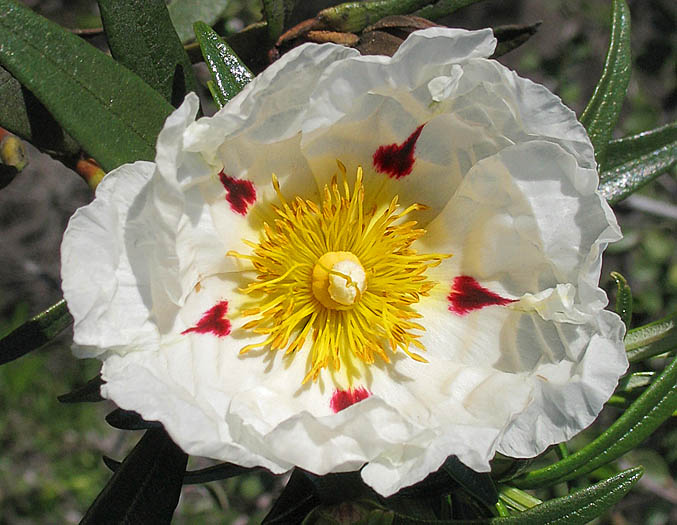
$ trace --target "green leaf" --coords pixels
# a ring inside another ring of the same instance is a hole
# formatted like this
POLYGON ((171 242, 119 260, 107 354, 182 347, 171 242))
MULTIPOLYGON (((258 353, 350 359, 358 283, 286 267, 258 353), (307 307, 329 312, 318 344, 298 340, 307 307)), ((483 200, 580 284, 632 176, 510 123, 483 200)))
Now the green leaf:
POLYGON ((621 392, 630 393, 640 389, 642 389, 650 385, 656 374, 650 370, 645 372, 638 372, 626 375, 619 382, 616 392, 621 392))
POLYGON ((620 113, 631 73, 630 28, 630 12, 625 0, 613 0, 612 23, 609 47, 601 77, 591 98, 581 116, 580 120, 587 130, 594 148, 596 158, 598 165, 604 165, 607 148, 620 113))
POLYGON ((509 486, 502 486, 500 489, 500 500, 510 508, 522 512, 534 507, 543 503, 543 501, 530 494, 517 488, 509 486))
POLYGON ((611 276, 617 284, 617 293, 615 309, 616 313, 620 316, 626 327, 630 327, 632 316, 633 299, 631 289, 626 280, 619 272, 611 272, 611 276))
POLYGON ((409 497, 398 492, 398 493, 383 500, 383 504, 390 510, 398 513, 415 516, 420 519, 433 520, 438 518, 434 508, 439 507, 440 499, 440 495, 422 494, 418 494, 414 497, 409 497))
POLYGON ((0 126, 29 142, 39 149, 54 156, 61 158, 68 158, 76 156, 80 150, 79 144, 68 135, 64 131, 32 93, 26 89, 4 68, 0 67, 0 98, 3 102, 0 106, 0 126))
POLYGON ((450 476, 470 494, 488 507, 494 506, 498 500, 498 493, 489 473, 480 473, 476 472, 465 465, 455 456, 450 456, 445 462, 443 466, 444 471, 450 476))
POLYGON ((274 43, 283 32, 289 21, 292 11, 299 0, 263 0, 263 9, 268 29, 270 41, 274 43))
POLYGON ((677 312, 675 312, 664 318, 649 324, 630 330, 626 335, 624 341, 629 362, 636 362, 677 349, 677 312))
POLYGON ((524 25, 505 25, 492 28, 494 35, 498 42, 495 50, 490 58, 497 58, 515 49, 523 44, 536 34, 542 22, 539 21, 535 23, 524 25))
POLYGON ((68 393, 58 396, 58 400, 63 403, 97 402, 104 399, 100 393, 100 387, 104 382, 99 374, 84 385, 68 393))
POLYGON ((175 107, 179 107, 187 91, 196 91, 196 83, 190 61, 175 31, 164 0, 98 0, 102 20, 112 56, 119 62, 138 75, 175 107))
POLYGON ((547 501, 509 517, 499 517, 483 520, 425 520, 399 514, 394 515, 393 525, 417 524, 460 525, 584 525, 605 512, 624 497, 637 482, 643 474, 643 467, 636 467, 625 471, 591 486, 568 495, 547 501))
POLYGON ((619 139, 612 140, 608 145, 607 155, 603 170, 607 170, 627 163, 650 154, 656 154, 663 150, 668 150, 672 152, 673 158, 677 159, 677 121, 657 128, 619 139))
POLYGON ((195 22, 194 30, 205 60, 210 70, 212 77, 212 83, 209 88, 218 106, 222 107, 248 84, 254 76, 228 45, 220 37, 215 31, 203 22, 195 22))
POLYGON ((656 129, 610 142, 607 152, 607 159, 600 176, 601 182, 599 189, 603 196, 612 204, 619 202, 658 176, 668 171, 677 165, 677 121, 656 129))
POLYGON ((51 341, 65 329, 73 323, 73 319, 68 310, 65 301, 62 300, 46 310, 27 321, 0 340, 0 365, 7 363, 43 346, 51 341))
POLYGON ((147 421, 142 418, 140 414, 134 411, 117 408, 107 414, 105 418, 108 423, 115 428, 122 430, 141 430, 159 428, 162 426, 160 422, 156 421, 147 421))
POLYGON ((302 471, 296 468, 292 472, 291 476, 285 488, 274 504, 271 510, 263 520, 262 525, 271 525, 275 524, 284 525, 296 523, 300 523, 311 511, 321 503, 320 498, 316 495, 314 485, 302 471))
POLYGON ((402 496, 411 499, 416 499, 434 497, 448 494, 453 490, 460 486, 445 470, 443 465, 436 471, 429 474, 422 480, 413 485, 403 488, 397 493, 397 497, 402 496))
POLYGON ((0 63, 19 81, 33 93, 68 133, 107 171, 125 163, 143 159, 154 160, 156 138, 172 108, 160 95, 137 76, 75 35, 11 0, 0 0, 0 63))
POLYGON ((604 433, 583 448, 558 462, 537 470, 532 471, 518 478, 511 480, 510 483, 522 489, 541 488, 584 475, 616 459, 638 445, 645 439, 677 409, 677 357, 673 360, 653 383, 645 391, 604 433))
POLYGON ((389 15, 408 14, 431 2, 429 0, 377 0, 379 1, 349 2, 325 9, 318 13, 317 19, 336 31, 357 33, 369 25, 389 15))
POLYGON ((321 476, 310 473, 302 470, 303 473, 313 485, 313 491, 324 504, 334 504, 346 501, 356 500, 362 497, 376 497, 375 493, 362 480, 360 473, 356 471, 333 473, 326 474, 321 476))
POLYGON ((191 41, 195 38, 193 30, 193 24, 199 20, 210 26, 217 22, 229 3, 229 0, 171 0, 167 6, 170 16, 176 32, 183 43, 191 41))
POLYGON ((623 498, 642 476, 643 472, 642 466, 627 470, 587 488, 577 491, 566 496, 550 500, 509 518, 495 518, 491 520, 492 524, 548 525, 569 525, 586 524, 602 514, 623 498))
MULTIPOLYGON (((243 467, 229 463, 223 463, 198 470, 185 471, 182 483, 186 485, 207 483, 208 482, 226 479, 250 472, 256 469, 243 467)), ((103 460, 106 466, 114 473, 118 470, 122 463, 109 457, 104 455, 103 460)))
POLYGON ((175 445, 163 429, 156 429, 147 431, 104 488, 79 524, 88 525, 135 523, 169 523, 179 498, 184 473, 188 457, 179 447, 175 445))
POLYGON ((194 484, 199 484, 213 481, 226 479, 256 470, 256 467, 251 468, 243 467, 229 463, 223 463, 197 470, 187 471, 184 476, 183 483, 187 485, 194 484))
POLYGON ((458 9, 465 7, 483 0, 440 0, 432 5, 424 7, 413 13, 414 15, 431 20, 435 20, 442 18, 451 14, 458 9))

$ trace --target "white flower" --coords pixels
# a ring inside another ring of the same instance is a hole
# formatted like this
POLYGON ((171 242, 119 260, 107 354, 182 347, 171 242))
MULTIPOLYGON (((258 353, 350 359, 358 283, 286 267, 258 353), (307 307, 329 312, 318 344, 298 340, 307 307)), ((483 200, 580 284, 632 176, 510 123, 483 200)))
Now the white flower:
POLYGON ((596 191, 598 181, 592 147, 582 126, 555 95, 489 59, 496 43, 491 32, 436 28, 413 33, 393 57, 361 56, 354 50, 330 44, 297 47, 257 77, 217 115, 194 122, 199 100, 193 94, 169 117, 158 139, 156 161, 124 165, 104 177, 94 201, 73 216, 62 244, 63 291, 75 321, 74 338, 77 355, 102 359, 103 395, 150 420, 158 420, 186 452, 282 473, 296 465, 317 474, 360 469, 365 482, 385 496, 424 478, 451 454, 476 471, 487 471, 496 451, 514 457, 533 457, 552 444, 567 440, 593 421, 627 367, 621 319, 604 309, 608 298, 598 286, 602 251, 621 234, 609 207, 596 191))

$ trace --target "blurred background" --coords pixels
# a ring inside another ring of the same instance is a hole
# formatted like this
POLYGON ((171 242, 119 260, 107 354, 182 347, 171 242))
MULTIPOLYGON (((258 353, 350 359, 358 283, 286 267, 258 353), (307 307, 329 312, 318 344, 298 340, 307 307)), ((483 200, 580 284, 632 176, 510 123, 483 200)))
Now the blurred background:
MULTIPOLYGON (((69 350, 71 335, 68 331, 49 346, 0 368, 0 524, 77 523, 111 475, 101 460, 102 453, 121 461, 140 436, 140 432, 122 432, 109 427, 102 418, 114 407, 109 403, 62 405, 55 397, 71 390, 98 374, 98 361, 73 359, 69 350)), ((70 169, 31 148, 29 167, 0 193, 0 337, 60 298, 59 242, 71 213, 94 198, 86 183, 70 169)), ((522 76, 546 85, 580 115, 600 75, 608 43, 610 2, 578 0, 488 0, 460 10, 443 21, 446 25, 471 29, 543 21, 537 34, 522 46, 499 59, 522 76)), ((601 280, 613 303, 615 291, 608 272, 621 271, 634 291, 634 327, 653 321, 677 309, 677 179, 673 170, 614 208, 625 237, 607 250, 601 280)), ((614 137, 637 133, 677 119, 677 4, 672 0, 631 0, 633 71, 623 113, 614 137)), ((623 458, 619 467, 643 464, 648 470, 636 489, 599 522, 616 524, 643 523, 650 525, 677 523, 677 425, 673 417, 642 446, 623 458)), ((218 482, 184 487, 174 523, 257 523, 262 519, 286 480, 261 472, 218 482)), ((82 29, 102 26, 95 0, 23 0, 25 4, 67 28, 82 29)), ((232 33, 261 18, 260 0, 224 0, 223 30, 232 33)), ((301 21, 338 2, 306 0, 295 9, 294 21, 301 21)), ((608 408, 603 412, 597 427, 583 433, 574 443, 584 444, 618 416, 618 409, 608 408)), ((208 461, 191 458, 189 468, 208 466, 208 461)), ((196 65, 201 80, 207 76, 203 65, 196 65)), ((104 38, 92 42, 105 50, 104 38)), ((562 495, 555 490, 540 496, 562 495)))

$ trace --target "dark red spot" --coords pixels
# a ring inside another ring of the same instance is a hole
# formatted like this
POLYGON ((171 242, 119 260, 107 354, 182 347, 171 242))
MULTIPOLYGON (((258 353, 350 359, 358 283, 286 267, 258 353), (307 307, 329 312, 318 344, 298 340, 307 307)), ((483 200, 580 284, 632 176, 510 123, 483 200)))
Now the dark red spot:
POLYGON ((205 312, 196 325, 183 331, 182 334, 193 333, 206 334, 210 333, 219 337, 224 337, 230 334, 231 330, 231 322, 225 317, 228 310, 228 301, 225 300, 220 302, 205 312))
POLYGON ((415 159, 414 154, 416 143, 420 135, 425 124, 421 124, 402 144, 392 144, 380 146, 373 156, 373 164, 376 170, 381 173, 386 173, 390 176, 398 179, 410 174, 412 172, 415 159))
POLYGON ((515 302, 515 300, 504 298, 483 287, 473 278, 469 276, 459 276, 454 279, 451 291, 447 298, 450 303, 449 310, 459 315, 465 315, 471 311, 494 305, 499 305, 503 306, 515 302))
POLYGON ((372 394, 365 388, 361 386, 353 389, 343 390, 336 389, 334 392, 330 401, 330 408, 336 413, 354 404, 367 398, 372 394))
POLYGON ((219 174, 220 180, 226 190, 226 199, 230 204, 233 211, 242 215, 246 215, 249 206, 255 202, 256 198, 256 193, 254 185, 250 181, 243 179, 236 179, 227 175, 222 170, 219 174))

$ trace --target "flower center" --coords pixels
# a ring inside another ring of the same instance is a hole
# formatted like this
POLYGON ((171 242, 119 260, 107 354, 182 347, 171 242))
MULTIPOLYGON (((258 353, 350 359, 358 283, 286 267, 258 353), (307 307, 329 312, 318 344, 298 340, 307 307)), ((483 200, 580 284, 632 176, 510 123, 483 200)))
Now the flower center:
POLYGON ((358 363, 373 364, 377 355, 386 362, 390 362, 389 353, 399 349, 416 361, 427 362, 410 347, 426 350, 418 339, 424 328, 413 320, 420 317, 413 306, 437 284, 424 275, 427 269, 439 265, 447 254, 419 254, 412 246, 426 231, 416 227, 416 221, 405 221, 404 216, 425 208, 422 204, 414 204, 401 211, 396 195, 385 209, 378 213, 376 208, 365 210, 361 167, 357 171, 355 184, 352 192, 347 180, 345 167, 338 162, 342 178, 340 186, 336 175, 325 189, 320 204, 297 197, 289 203, 282 194, 277 178, 273 174, 273 184, 282 205, 271 205, 275 218, 273 225, 265 223, 259 243, 245 241, 254 251, 248 255, 232 252, 228 254, 251 262, 259 276, 242 291, 252 297, 254 303, 242 311, 243 316, 257 316, 241 328, 264 336, 261 342, 248 345, 241 349, 241 355, 256 348, 283 349, 288 356, 301 350, 310 336, 308 371, 303 381, 316 380, 323 369, 343 370, 349 382, 360 373, 357 367, 358 363))
POLYGON ((340 309, 351 306, 360 299, 366 288, 366 275, 364 269, 355 255, 350 252, 340 251, 336 252, 332 251, 324 254, 314 266, 312 274, 312 290, 315 297, 324 307, 332 309, 340 309))

